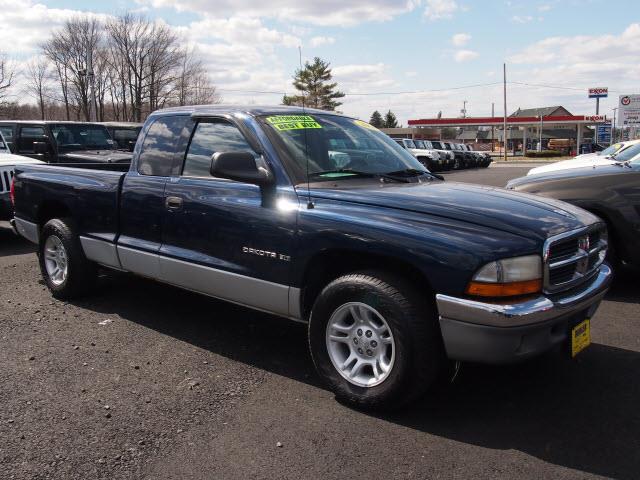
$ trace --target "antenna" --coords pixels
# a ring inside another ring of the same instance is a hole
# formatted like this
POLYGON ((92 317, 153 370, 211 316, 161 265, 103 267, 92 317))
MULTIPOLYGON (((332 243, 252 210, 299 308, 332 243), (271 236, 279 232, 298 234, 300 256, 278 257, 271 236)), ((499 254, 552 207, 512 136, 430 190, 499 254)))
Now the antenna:
MULTIPOLYGON (((314 209, 314 204, 311 198, 310 190, 309 167, 308 142, 307 134, 307 130, 305 127, 303 130, 305 149, 306 174, 307 184, 307 209, 314 209)), ((302 59, 301 46, 298 47, 299 53, 299 61, 300 71, 302 72, 303 67, 302 63, 302 59)), ((306 116, 305 101, 305 96, 303 91, 301 104, 302 103, 303 116, 306 116)))

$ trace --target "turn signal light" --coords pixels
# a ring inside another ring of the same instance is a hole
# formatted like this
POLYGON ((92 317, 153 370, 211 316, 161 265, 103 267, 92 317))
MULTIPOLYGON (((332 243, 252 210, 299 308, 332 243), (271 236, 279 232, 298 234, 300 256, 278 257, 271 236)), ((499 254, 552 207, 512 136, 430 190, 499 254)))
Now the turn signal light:
POLYGON ((541 292, 542 288, 542 279, 536 279, 534 280, 506 283, 489 283, 472 281, 468 284, 466 292, 468 295, 487 297, 503 297, 524 295, 541 292))

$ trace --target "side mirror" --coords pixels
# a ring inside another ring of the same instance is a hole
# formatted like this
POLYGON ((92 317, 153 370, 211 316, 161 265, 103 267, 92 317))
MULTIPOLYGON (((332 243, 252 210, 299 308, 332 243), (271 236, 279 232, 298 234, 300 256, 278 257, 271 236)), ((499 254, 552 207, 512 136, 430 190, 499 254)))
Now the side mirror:
POLYGON ((265 167, 258 167, 254 154, 247 152, 217 152, 212 157, 210 172, 212 176, 229 179, 261 186, 266 186, 273 183, 273 174, 265 167))
POLYGON ((48 143, 43 141, 35 141, 33 144, 33 150, 35 154, 39 154, 46 155, 49 151, 48 143))

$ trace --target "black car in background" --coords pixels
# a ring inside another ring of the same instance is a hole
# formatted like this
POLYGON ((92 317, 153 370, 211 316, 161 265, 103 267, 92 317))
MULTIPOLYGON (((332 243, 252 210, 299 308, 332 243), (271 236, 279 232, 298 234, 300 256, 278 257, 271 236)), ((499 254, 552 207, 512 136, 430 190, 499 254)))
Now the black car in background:
MULTIPOLYGON (((597 215, 606 222, 609 233, 609 249, 610 259, 617 263, 621 262, 640 268, 640 154, 631 160, 610 165, 601 165, 590 167, 561 170, 527 176, 512 180, 507 185, 507 189, 535 194, 549 198, 562 200, 583 208, 597 215)), ((580 247, 582 256, 592 248, 593 241, 589 239, 580 247)))
POLYGON ((40 160, 49 163, 82 164, 122 164, 127 165, 131 162, 132 154, 119 152, 106 127, 102 124, 87 122, 55 121, 20 121, 2 120, 0 124, 0 129, 12 153, 40 160))
POLYGON ((143 126, 141 123, 127 122, 103 122, 103 125, 106 127, 110 134, 112 139, 116 142, 117 149, 133 152, 138 136, 143 126))

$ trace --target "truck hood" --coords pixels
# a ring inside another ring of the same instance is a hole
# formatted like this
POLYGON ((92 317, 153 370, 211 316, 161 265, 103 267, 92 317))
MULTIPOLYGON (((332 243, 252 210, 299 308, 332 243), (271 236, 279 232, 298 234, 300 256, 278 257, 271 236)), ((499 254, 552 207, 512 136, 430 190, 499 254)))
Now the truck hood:
POLYGON ((572 205, 560 201, 542 198, 528 194, 508 191, 500 188, 450 182, 434 181, 430 183, 412 184, 385 184, 365 186, 354 188, 332 188, 313 189, 311 193, 312 197, 351 202, 379 207, 405 210, 470 223, 543 241, 550 236, 597 222, 597 218, 588 212, 572 205))
POLYGON ((107 163, 129 163, 132 159, 133 154, 114 150, 83 150, 81 151, 66 152, 59 155, 59 156, 63 162, 68 162, 70 163, 74 162, 107 163))
POLYGON ((14 165, 29 164, 37 164, 44 163, 42 161, 23 156, 7 153, 0 153, 0 166, 14 165))
POLYGON ((596 154, 591 155, 586 155, 567 160, 557 162, 531 169, 526 175, 533 175, 575 168, 582 168, 592 166, 610 165, 616 163, 615 161, 608 156, 600 156, 596 154))

